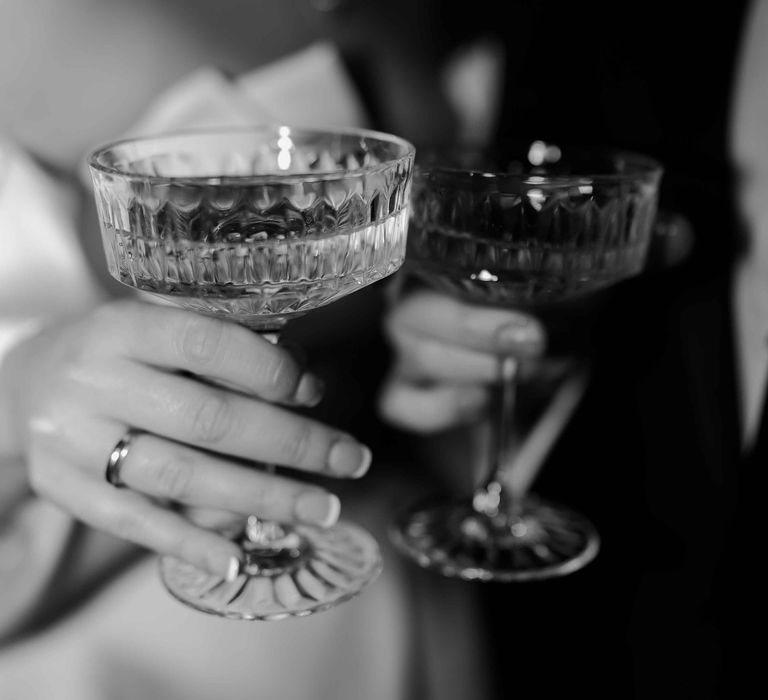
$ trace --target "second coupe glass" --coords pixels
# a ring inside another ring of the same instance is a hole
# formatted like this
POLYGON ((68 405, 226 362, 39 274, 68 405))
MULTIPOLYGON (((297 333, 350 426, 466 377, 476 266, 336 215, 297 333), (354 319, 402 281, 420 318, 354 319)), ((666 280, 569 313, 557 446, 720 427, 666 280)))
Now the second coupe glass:
MULTIPOLYGON (((408 264, 414 273, 435 288, 475 304, 514 308, 536 315, 542 309, 577 300, 641 271, 651 239, 662 168, 648 157, 624 152, 570 151, 537 141, 527 148, 482 152, 466 149, 420 154, 414 177, 412 210, 408 241, 408 264)), ((530 469, 510 445, 520 361, 513 356, 499 356, 500 414, 490 422, 495 429, 488 475, 472 494, 456 502, 425 502, 402 514, 392 531, 396 546, 422 566, 448 575, 475 580, 524 581, 563 575, 581 568, 595 557, 599 548, 599 535, 586 517, 568 507, 542 500, 525 488, 510 488, 516 470, 530 469)), ((567 379, 552 401, 555 413, 571 410, 580 377, 567 379)), ((530 484, 536 474, 518 475, 517 483, 530 484)), ((544 421, 552 411, 544 410, 544 421)))

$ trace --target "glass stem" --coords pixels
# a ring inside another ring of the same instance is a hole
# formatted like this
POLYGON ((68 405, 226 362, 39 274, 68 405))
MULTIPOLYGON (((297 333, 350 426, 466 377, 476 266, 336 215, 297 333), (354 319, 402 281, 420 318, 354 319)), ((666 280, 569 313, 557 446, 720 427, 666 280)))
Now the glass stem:
POLYGON ((522 500, 522 495, 510 494, 501 477, 502 472, 510 463, 511 452, 513 447, 513 432, 519 363, 516 358, 507 355, 498 357, 499 404, 491 423, 491 440, 490 463, 487 477, 475 491, 473 499, 473 507, 478 511, 490 517, 495 517, 502 511, 515 508, 522 500))
MULTIPOLYGON (((282 549, 287 546, 286 540, 289 536, 288 530, 275 521, 262 520, 252 513, 247 519, 244 534, 244 546, 248 549, 282 549)), ((280 337, 279 331, 255 331, 263 338, 274 345, 278 344, 280 337)), ((270 475, 275 473, 275 464, 264 464, 265 471, 270 475)), ((288 546, 294 545, 292 541, 288 546)))

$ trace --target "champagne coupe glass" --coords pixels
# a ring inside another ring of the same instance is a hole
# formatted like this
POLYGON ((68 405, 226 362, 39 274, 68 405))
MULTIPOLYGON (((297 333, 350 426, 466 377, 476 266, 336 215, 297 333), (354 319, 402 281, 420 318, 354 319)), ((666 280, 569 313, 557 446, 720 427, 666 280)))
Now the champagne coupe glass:
MULTIPOLYGON (((568 149, 538 141, 521 148, 504 147, 488 153, 466 148, 419 153, 414 176, 406 267, 432 287, 476 304, 513 308, 535 315, 556 312, 568 322, 578 323, 578 314, 568 315, 569 306, 594 298, 594 293, 642 270, 652 233, 662 169, 658 163, 643 155, 617 151, 568 149)), ((519 360, 513 356, 498 357, 499 414, 493 417, 490 472, 472 495, 454 502, 428 500, 407 511, 394 523, 391 534, 399 549, 423 567, 469 580, 521 581, 550 578, 576 571, 592 560, 599 550, 599 535, 589 519, 564 505, 542 500, 528 491, 538 467, 524 464, 525 441, 516 453, 512 439, 519 360)), ((573 401, 558 389, 552 402, 573 401)))
MULTIPOLYGON (((241 324, 275 342, 286 323, 396 272, 404 260, 414 147, 396 136, 364 130, 310 130, 278 125, 244 129, 198 130, 116 142, 98 149, 88 159, 109 272, 119 281, 181 307, 241 324)), ((235 537, 242 547, 244 567, 231 583, 169 556, 160 557, 161 579, 177 599, 199 610, 234 619, 265 620, 307 615, 329 608, 359 593, 382 570, 378 543, 363 529, 342 521, 328 529, 262 521, 255 513, 235 537)))

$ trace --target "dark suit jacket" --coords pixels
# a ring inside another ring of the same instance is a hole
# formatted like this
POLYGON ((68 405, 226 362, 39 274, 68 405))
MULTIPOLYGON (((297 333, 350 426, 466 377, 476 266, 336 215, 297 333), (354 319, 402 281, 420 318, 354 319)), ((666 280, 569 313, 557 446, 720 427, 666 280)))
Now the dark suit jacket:
POLYGON ((504 697, 516 690, 554 698, 559 692, 578 691, 600 698, 731 697, 744 672, 749 646, 744 638, 756 600, 747 604, 756 558, 746 555, 745 541, 753 538, 742 480, 749 460, 740 456, 727 275, 696 281, 679 270, 615 290, 598 332, 605 333, 593 355, 593 381, 584 402, 546 464, 535 490, 590 515, 602 536, 602 549, 597 559, 583 570, 559 580, 520 586, 494 586, 485 603, 497 648, 507 655, 494 663, 504 697))
MULTIPOLYGON (((756 666, 745 638, 758 611, 754 567, 761 554, 744 500, 757 494, 749 481, 764 453, 745 458, 740 452, 730 304, 730 267, 743 245, 731 195, 735 179, 727 157, 726 139, 731 87, 746 4, 669 3, 656 0, 641 3, 478 0, 471 5, 445 0, 436 3, 443 38, 452 46, 469 33, 495 32, 507 49, 505 97, 497 132, 500 139, 610 145, 635 149, 656 157, 665 165, 660 207, 681 214, 692 224, 696 246, 685 263, 670 269, 655 269, 610 291, 590 318, 578 317, 561 329, 566 343, 578 336, 593 365, 592 383, 582 406, 551 455, 535 490, 579 509, 594 519, 604 541, 597 560, 576 574, 547 582, 517 585, 474 584, 486 611, 489 648, 499 697, 682 698, 731 698, 756 666)), ((370 422, 371 410, 357 410, 376 394, 375 381, 340 402, 347 408, 334 419, 385 451, 409 445, 403 436, 389 440, 387 429, 370 422)), ((355 353, 364 367, 344 363, 344 371, 357 378, 368 376, 378 341, 355 353)))
POLYGON ((740 454, 740 421, 735 381, 730 286, 731 264, 744 247, 731 196, 735 180, 726 152, 727 117, 744 4, 709 7, 652 2, 626 7, 623 3, 519 3, 536 29, 511 46, 508 97, 499 133, 505 136, 632 147, 658 157, 666 166, 660 206, 684 214, 693 225, 697 243, 686 263, 668 270, 653 270, 610 291, 587 336, 595 374, 586 399, 544 468, 536 490, 590 514, 601 533, 604 545, 596 561, 570 577, 535 585, 493 586, 484 598, 493 635, 500 697, 556 697, 566 695, 607 698, 731 698, 757 670, 756 655, 746 637, 763 607, 755 593, 760 546, 756 538, 754 475, 765 460, 765 428, 753 455, 740 454))

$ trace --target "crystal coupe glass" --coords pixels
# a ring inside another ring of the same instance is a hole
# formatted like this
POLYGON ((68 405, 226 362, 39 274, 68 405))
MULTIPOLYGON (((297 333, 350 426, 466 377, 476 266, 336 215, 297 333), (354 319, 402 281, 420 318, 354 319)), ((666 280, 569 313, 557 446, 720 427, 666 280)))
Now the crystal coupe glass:
MULTIPOLYGON (((578 323, 581 315, 568 315, 568 309, 593 297, 595 292, 641 271, 652 235, 662 169, 658 163, 642 155, 625 152, 567 149, 539 141, 524 147, 502 147, 492 151, 457 149, 419 153, 414 176, 406 267, 432 287, 475 304, 514 308, 535 315, 566 314, 566 323, 578 323)), ((589 519, 564 505, 542 500, 528 490, 536 474, 515 475, 515 470, 535 470, 522 459, 526 443, 516 452, 512 439, 520 359, 510 356, 498 357, 499 412, 491 422, 493 434, 487 477, 472 494, 455 502, 427 500, 404 513, 391 529, 396 546, 423 567, 470 580, 518 581, 542 579, 574 572, 592 560, 599 550, 599 535, 589 519)), ((550 402, 574 402, 560 390, 550 402)))
MULTIPOLYGON (((275 340, 286 323, 396 272, 404 260, 414 148, 400 137, 364 130, 309 130, 277 125, 254 128, 192 131, 116 142, 95 150, 89 162, 109 273, 120 282, 192 311, 228 319, 275 340)), ((169 556, 160 557, 161 580, 176 598, 199 610, 230 618, 264 620, 306 615, 329 608, 357 594, 379 574, 382 565, 377 542, 361 528, 342 521, 329 529, 261 521, 255 513, 235 537, 242 547, 244 568, 231 583, 169 556)))

